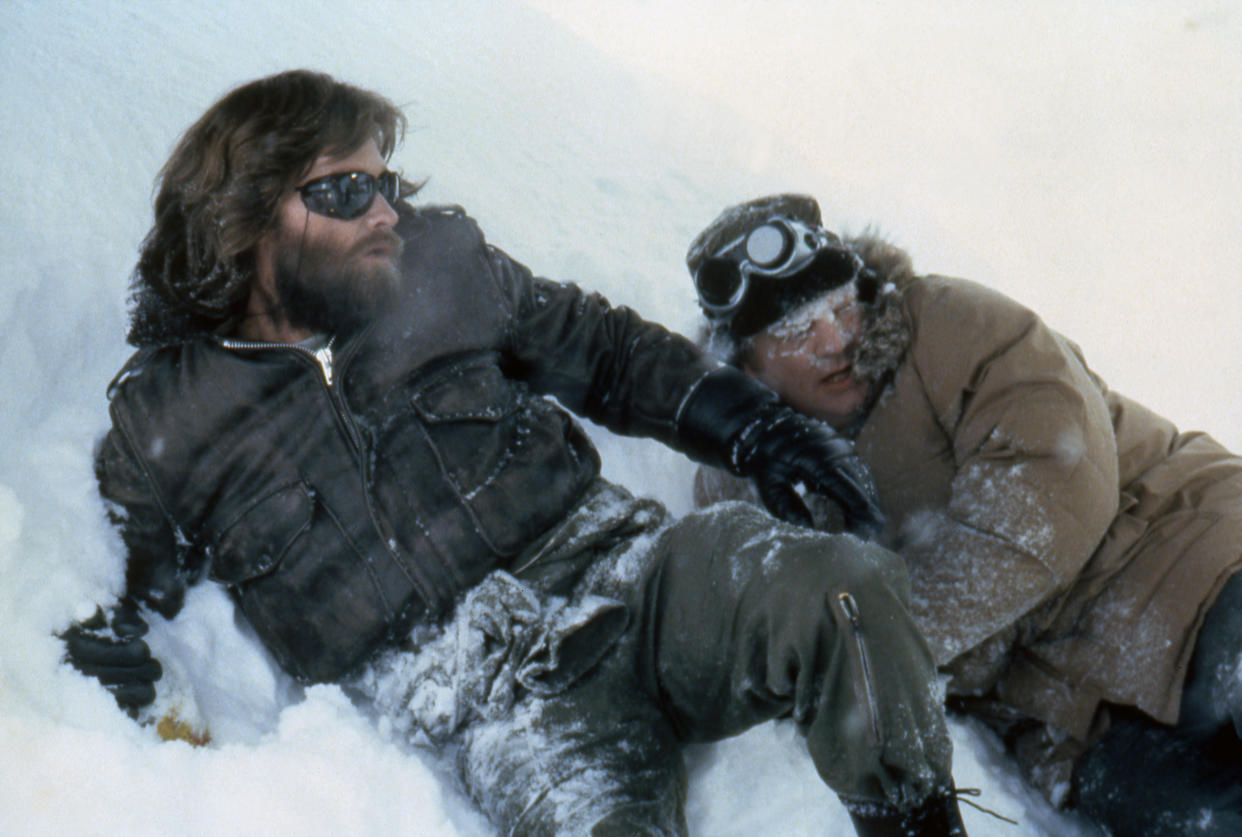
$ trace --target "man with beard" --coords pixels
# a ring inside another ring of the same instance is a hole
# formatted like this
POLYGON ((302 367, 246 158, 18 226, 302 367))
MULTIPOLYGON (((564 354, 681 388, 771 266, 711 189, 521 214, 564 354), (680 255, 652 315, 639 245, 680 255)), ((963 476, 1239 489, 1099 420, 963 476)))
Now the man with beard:
MULTIPOLYGON (((808 196, 778 194, 727 209, 691 243, 687 259, 708 322, 704 338, 719 356, 772 387, 789 405, 848 434, 873 472, 888 521, 887 542, 904 557, 912 578, 912 611, 949 681, 950 702, 998 729, 1026 772, 1054 803, 1072 805, 1115 835, 1242 835, 1242 461, 1202 433, 1179 433, 1171 423, 1109 389, 1086 365, 1077 348, 1013 300, 964 280, 915 274, 905 252, 871 235, 844 241, 822 227, 818 204, 808 196)), ((710 467, 696 475, 697 503, 750 497, 752 488, 710 467)), ((814 523, 823 530, 839 526, 837 511, 824 505, 814 523)))
POLYGON ((121 704, 136 710, 152 701, 159 670, 143 641, 139 604, 174 617, 189 585, 205 577, 227 586, 254 632, 283 668, 303 683, 339 682, 408 735, 450 757, 469 794, 500 829, 514 834, 684 834, 682 743, 727 737, 767 719, 788 715, 804 731, 814 763, 864 834, 963 834, 950 774, 951 749, 928 648, 910 622, 907 581, 896 555, 851 535, 824 535, 790 525, 743 505, 671 520, 662 508, 600 478, 598 454, 562 405, 620 433, 648 435, 701 460, 755 479, 771 508, 791 518, 804 513, 795 483, 832 498, 856 532, 880 526, 869 477, 850 445, 827 426, 799 415, 750 378, 705 356, 694 344, 576 287, 540 279, 487 242, 459 208, 414 207, 402 200, 415 190, 386 168, 404 121, 388 101, 318 74, 296 71, 253 82, 228 94, 191 127, 162 171, 154 227, 142 247, 129 337, 140 348, 110 387, 112 427, 97 451, 98 479, 127 547, 125 596, 112 614, 66 632, 70 662, 110 685, 121 704))

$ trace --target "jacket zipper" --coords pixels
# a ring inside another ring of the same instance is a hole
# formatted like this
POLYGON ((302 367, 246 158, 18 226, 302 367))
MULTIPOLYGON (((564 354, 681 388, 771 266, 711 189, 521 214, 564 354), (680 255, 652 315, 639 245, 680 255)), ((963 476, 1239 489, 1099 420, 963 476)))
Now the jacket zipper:
POLYGON ((290 351, 315 363, 321 374, 321 379, 326 388, 330 403, 346 437, 360 460, 365 461, 365 452, 360 433, 348 415, 335 382, 337 372, 334 351, 335 337, 331 337, 325 345, 316 350, 312 350, 297 344, 259 341, 250 341, 232 338, 220 338, 220 344, 228 349, 244 351, 265 350, 283 350, 290 351))
MULTIPOLYGON (((410 577, 410 569, 398 554, 392 533, 380 521, 370 495, 370 455, 363 443, 362 435, 345 404, 339 389, 335 386, 336 372, 341 371, 350 358, 343 358, 338 366, 333 350, 336 337, 331 337, 325 345, 314 351, 298 344, 243 340, 223 337, 219 342, 226 348, 234 350, 290 350, 315 362, 322 375, 322 380, 335 415, 358 458, 365 503, 373 526, 386 550, 401 571, 420 592, 422 596, 429 604, 433 601, 431 593, 435 588, 424 579, 410 577)), ((393 619, 399 615, 385 597, 385 602, 393 619)), ((379 595, 384 598, 383 591, 379 595)))
POLYGON ((848 592, 843 592, 837 595, 839 605, 849 623, 858 656, 868 711, 870 715, 872 732, 877 745, 884 744, 884 739, 871 660, 863 629, 860 609, 854 597, 848 592))
POLYGON ((333 347, 336 337, 332 337, 323 346, 316 350, 311 350, 294 343, 280 343, 260 341, 251 341, 232 338, 221 338, 220 343, 226 348, 237 350, 252 350, 283 349, 292 350, 315 361, 319 368, 327 385, 332 388, 333 382, 333 347))

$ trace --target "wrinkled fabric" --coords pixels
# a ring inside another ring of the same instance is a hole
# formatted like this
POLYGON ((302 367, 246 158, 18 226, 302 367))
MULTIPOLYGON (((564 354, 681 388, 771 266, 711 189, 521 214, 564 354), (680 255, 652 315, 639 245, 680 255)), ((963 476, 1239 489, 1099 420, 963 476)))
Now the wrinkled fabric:
POLYGON ((384 655, 355 683, 400 735, 446 754, 470 795, 492 819, 514 834, 685 834, 683 742, 720 740, 771 718, 788 717, 804 732, 813 761, 826 783, 846 801, 912 807, 949 784, 951 749, 930 653, 909 620, 907 583, 898 556, 849 536, 830 536, 782 524, 744 504, 728 504, 672 522, 656 504, 598 482, 581 508, 531 550, 515 575, 499 570, 466 596, 443 627, 384 655), (620 637, 611 635, 618 603, 628 616, 620 637))
POLYGON ((623 633, 628 618, 622 603, 589 594, 573 602, 543 595, 503 570, 493 572, 470 591, 436 638, 418 643, 416 650, 392 649, 369 667, 358 685, 372 695, 378 708, 389 717, 409 718, 430 743, 443 743, 467 722, 500 718, 510 713, 521 692, 547 697, 562 692, 602 659, 623 633))

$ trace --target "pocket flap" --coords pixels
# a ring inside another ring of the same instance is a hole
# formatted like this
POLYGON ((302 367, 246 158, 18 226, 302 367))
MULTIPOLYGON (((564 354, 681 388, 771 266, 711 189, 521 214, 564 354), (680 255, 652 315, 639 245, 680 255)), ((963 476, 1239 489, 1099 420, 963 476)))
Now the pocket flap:
POLYGON ((498 421, 513 412, 518 403, 514 387, 494 364, 488 363, 463 368, 459 367, 440 375, 412 395, 412 403, 419 415, 428 423, 460 421, 476 421, 493 422, 498 421))
POLYGON ((297 483, 277 490, 256 500, 241 512, 224 530, 218 539, 209 574, 213 580, 234 584, 269 573, 276 567, 295 540, 310 527, 314 508, 313 494, 305 484, 297 483))

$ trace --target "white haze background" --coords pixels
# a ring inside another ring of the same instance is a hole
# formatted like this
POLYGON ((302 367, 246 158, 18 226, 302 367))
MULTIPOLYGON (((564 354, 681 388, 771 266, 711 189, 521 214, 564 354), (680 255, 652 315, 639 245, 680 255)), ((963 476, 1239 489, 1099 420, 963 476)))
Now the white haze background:
MULTIPOLYGON (((227 88, 266 73, 306 65, 380 91, 407 108, 412 130, 396 161, 412 177, 430 177, 425 199, 465 204, 495 242, 542 274, 579 282, 684 332, 697 324, 692 293, 680 261, 687 241, 725 205, 768 191, 796 189, 819 195, 828 224, 855 232, 872 223, 912 250, 917 269, 968 275, 1025 300, 1080 343, 1109 383, 1177 420, 1242 448, 1242 387, 1233 375, 1240 342, 1239 266, 1242 262, 1242 10, 1237 2, 870 2, 810 3, 486 2, 40 2, 9 0, 0 6, 0 658, 0 835, 489 834, 488 828, 420 756, 382 738, 336 688, 291 689, 237 626, 222 592, 200 587, 177 623, 152 628, 170 685, 181 681, 216 736, 209 748, 164 742, 120 713, 100 687, 62 665, 54 632, 119 592, 123 556, 98 503, 90 467, 91 445, 107 426, 104 385, 126 357, 124 296, 137 245, 150 223, 151 182, 179 134, 227 88)), ((731 742, 692 750, 691 830, 702 835, 851 834, 845 814, 819 782, 788 725, 770 724, 731 742)), ((983 787, 984 803, 1022 821, 1016 828, 966 810, 972 835, 1081 834, 1026 789, 987 735, 955 723, 958 784, 983 787)), ((597 434, 609 476, 685 512, 691 466, 655 444, 597 434)))

